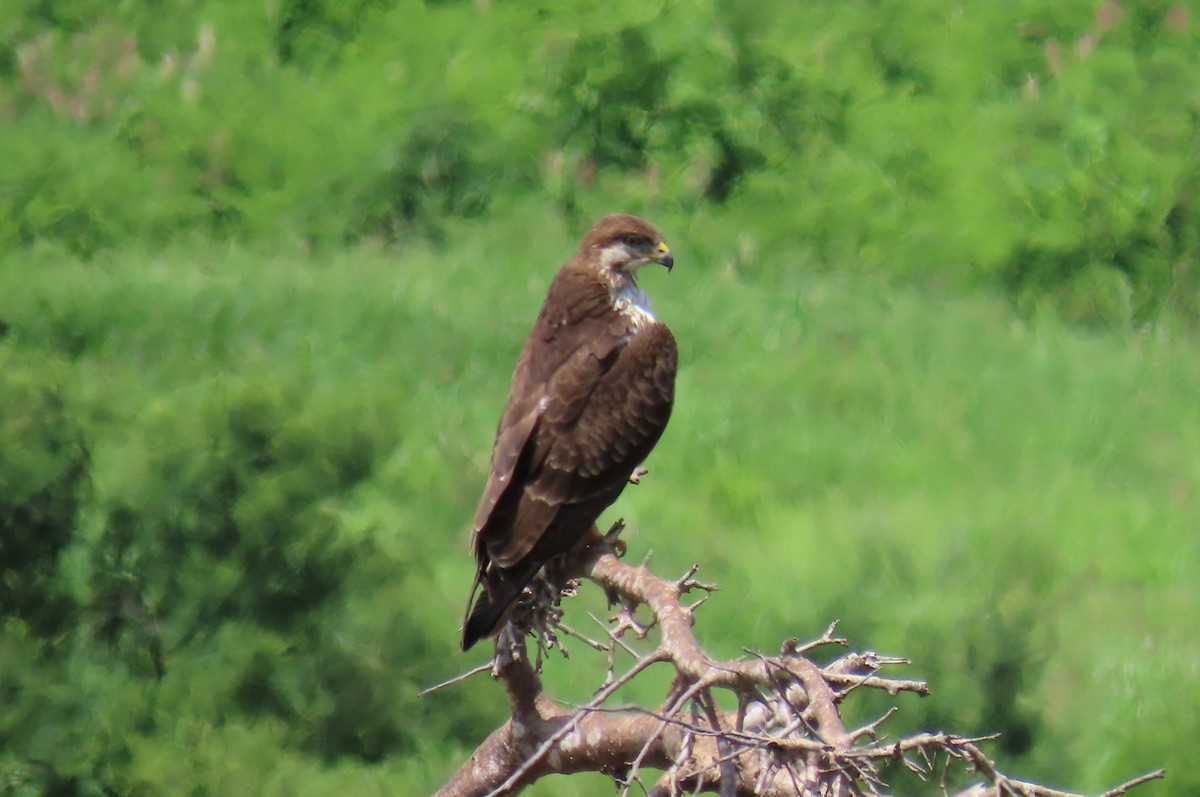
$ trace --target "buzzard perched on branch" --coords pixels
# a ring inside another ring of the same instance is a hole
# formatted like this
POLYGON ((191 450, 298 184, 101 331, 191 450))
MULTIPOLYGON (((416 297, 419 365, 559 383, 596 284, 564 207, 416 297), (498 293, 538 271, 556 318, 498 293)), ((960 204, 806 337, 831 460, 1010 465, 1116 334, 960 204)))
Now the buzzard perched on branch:
POLYGON ((672 268, 674 256, 657 231, 643 219, 627 215, 610 215, 600 220, 583 238, 575 256, 558 271, 518 361, 493 448, 490 474, 476 513, 471 543, 477 562, 471 610, 463 626, 462 650, 500 629, 510 605, 548 560, 569 550, 592 526, 602 511, 615 501, 660 437, 671 415, 677 359, 676 343, 668 328, 653 316, 646 293, 634 282, 637 269, 652 262, 672 268))

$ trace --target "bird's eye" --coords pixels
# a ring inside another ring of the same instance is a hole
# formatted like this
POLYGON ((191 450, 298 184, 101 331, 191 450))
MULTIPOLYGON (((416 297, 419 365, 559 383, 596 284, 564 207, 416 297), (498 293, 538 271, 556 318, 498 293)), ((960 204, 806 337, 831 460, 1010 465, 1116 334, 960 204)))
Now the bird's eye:
POLYGON ((643 248, 649 245, 649 241, 645 236, 637 234, 629 234, 622 236, 622 242, 626 245, 632 248, 643 248))

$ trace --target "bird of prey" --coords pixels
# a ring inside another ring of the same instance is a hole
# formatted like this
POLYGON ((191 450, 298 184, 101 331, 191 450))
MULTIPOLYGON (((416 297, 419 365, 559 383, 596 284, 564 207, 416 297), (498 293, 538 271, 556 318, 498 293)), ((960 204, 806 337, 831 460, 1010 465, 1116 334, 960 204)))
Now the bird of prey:
POLYGON ((602 218, 584 236, 576 252, 555 277, 515 367, 507 403, 500 420, 493 449, 490 473, 475 515, 471 544, 478 565, 470 599, 475 602, 463 625, 462 650, 501 629, 509 607, 548 560, 566 552, 590 530, 601 512, 614 502, 663 433, 672 409, 678 348, 670 330, 654 316, 645 292, 635 283, 636 270, 652 262, 672 269, 674 255, 653 226, 634 215, 612 215, 602 218))

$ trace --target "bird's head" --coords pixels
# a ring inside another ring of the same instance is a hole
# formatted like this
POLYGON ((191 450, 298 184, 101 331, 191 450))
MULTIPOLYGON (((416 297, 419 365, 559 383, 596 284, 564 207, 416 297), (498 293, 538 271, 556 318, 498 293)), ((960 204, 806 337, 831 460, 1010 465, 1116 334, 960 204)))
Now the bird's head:
POLYGON ((637 270, 646 264, 655 263, 665 266, 669 271, 674 265, 673 254, 656 229, 647 222, 635 216, 619 214, 604 217, 583 237, 579 253, 614 285, 619 286, 632 281, 637 270))

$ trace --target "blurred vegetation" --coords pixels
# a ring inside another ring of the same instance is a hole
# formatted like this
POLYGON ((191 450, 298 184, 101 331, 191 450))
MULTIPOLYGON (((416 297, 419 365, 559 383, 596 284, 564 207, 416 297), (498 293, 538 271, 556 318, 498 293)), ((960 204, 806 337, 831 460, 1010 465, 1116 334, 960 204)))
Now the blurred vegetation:
POLYGON ((0 13, 0 156, 6 164, 0 196, 0 248, 52 240, 83 256, 132 239, 157 245, 191 231, 248 239, 292 236, 321 247, 376 237, 399 241, 413 232, 438 237, 447 217, 473 217, 528 191, 546 192, 576 221, 582 197, 594 194, 675 206, 686 212, 732 204, 742 215, 785 206, 760 233, 769 243, 808 250, 816 263, 1005 284, 1022 304, 1051 299, 1070 317, 1106 322, 1150 319, 1167 303, 1195 316, 1200 218, 1200 67, 1194 10, 1179 2, 1002 3, 968 8, 940 2, 769 3, 703 0, 493 4, 286 0, 262 6, 233 3, 107 4, 76 0, 11 0, 0 13))
MULTIPOLYGON (((620 501, 632 548, 671 572, 697 562, 729 591, 703 609, 699 630, 722 655, 819 632, 836 616, 856 643, 911 657, 937 696, 907 703, 896 724, 1005 734, 997 750, 1012 772, 1092 791, 1152 766, 1171 766, 1171 780, 1145 794, 1200 794, 1185 742, 1199 730, 1200 492, 1196 321, 1200 319, 1200 71, 1197 10, 1179 1, 958 4, 880 0, 828 4, 618 0, 606 4, 285 0, 271 3, 6 0, 0 8, 0 627, 0 796, 428 794, 505 715, 502 693, 484 680, 418 700, 417 690, 474 664, 453 654, 471 569, 464 542, 512 363, 552 272, 595 216, 613 209, 644 213, 668 233, 682 268, 645 281, 683 349, 677 410, 644 484, 620 501)), ((604 667, 581 652, 546 675, 554 692, 575 700, 604 667)), ((535 794, 609 794, 612 784, 597 775, 539 785, 535 794)), ((587 590, 566 611, 604 613, 601 599, 587 590)), ((656 699, 652 678, 628 698, 656 699)))

